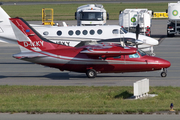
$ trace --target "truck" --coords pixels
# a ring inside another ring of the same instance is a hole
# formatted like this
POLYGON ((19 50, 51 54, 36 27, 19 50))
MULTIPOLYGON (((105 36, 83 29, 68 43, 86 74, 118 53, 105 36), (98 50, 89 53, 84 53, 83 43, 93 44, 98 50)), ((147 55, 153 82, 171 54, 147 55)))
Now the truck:
POLYGON ((120 11, 119 18, 119 25, 125 29, 129 32, 136 32, 136 25, 137 27, 139 23, 139 30, 140 34, 146 35, 148 36, 152 35, 151 34, 152 18, 153 12, 152 10, 144 9, 126 9, 122 11, 120 11))
POLYGON ((78 7, 76 12, 75 13, 75 18, 77 21, 77 26, 89 26, 100 25, 104 25, 106 24, 106 20, 110 19, 109 18, 109 15, 104 8, 103 5, 99 4, 88 4, 86 5, 85 5, 78 7))
POLYGON ((174 36, 175 35, 179 35, 180 33, 180 1, 176 2, 178 3, 168 3, 168 10, 165 11, 168 12, 168 16, 169 16, 167 24, 167 36, 170 37, 174 36))

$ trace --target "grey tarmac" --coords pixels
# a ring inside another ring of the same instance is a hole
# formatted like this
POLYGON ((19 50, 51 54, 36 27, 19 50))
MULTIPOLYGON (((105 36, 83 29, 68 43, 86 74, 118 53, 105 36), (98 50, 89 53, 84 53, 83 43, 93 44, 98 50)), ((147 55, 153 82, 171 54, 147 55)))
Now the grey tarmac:
POLYGON ((95 115, 83 114, 85 115, 77 114, 71 114, 67 113, 57 114, 53 113, 39 114, 35 114, 17 113, 13 114, 5 113, 0 113, 0 119, 3 120, 145 120, 143 119, 150 120, 179 120, 180 116, 180 115, 171 114, 159 115, 155 114, 151 115, 133 115, 135 114, 129 115, 115 115, 111 114, 103 115, 95 115))

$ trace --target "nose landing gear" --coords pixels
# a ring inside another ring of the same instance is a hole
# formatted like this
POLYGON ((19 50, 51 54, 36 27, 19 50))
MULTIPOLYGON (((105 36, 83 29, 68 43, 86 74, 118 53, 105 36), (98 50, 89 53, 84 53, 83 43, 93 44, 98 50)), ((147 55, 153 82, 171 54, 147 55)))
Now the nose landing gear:
POLYGON ((163 71, 161 73, 161 77, 166 77, 167 75, 167 68, 163 68, 163 71))

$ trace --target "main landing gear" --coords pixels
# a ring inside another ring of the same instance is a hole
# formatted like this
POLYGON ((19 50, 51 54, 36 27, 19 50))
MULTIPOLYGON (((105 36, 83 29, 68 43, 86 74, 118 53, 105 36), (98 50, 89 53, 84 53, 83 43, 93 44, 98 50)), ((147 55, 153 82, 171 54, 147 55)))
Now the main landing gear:
POLYGON ((86 73, 87 77, 90 78, 95 78, 97 74, 97 72, 93 69, 88 69, 86 73))
POLYGON ((167 68, 163 68, 163 71, 161 73, 161 77, 166 77, 167 75, 167 68))

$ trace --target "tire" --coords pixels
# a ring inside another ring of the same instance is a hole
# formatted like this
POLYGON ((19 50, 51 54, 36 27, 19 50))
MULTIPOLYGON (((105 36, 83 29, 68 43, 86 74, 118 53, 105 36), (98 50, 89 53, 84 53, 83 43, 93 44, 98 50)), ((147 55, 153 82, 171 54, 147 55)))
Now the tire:
POLYGON ((166 77, 167 75, 167 73, 165 72, 161 72, 161 77, 166 77))
POLYGON ((95 78, 97 74, 95 70, 94 69, 91 69, 87 70, 86 74, 88 78, 95 78))
POLYGON ((174 37, 174 34, 168 34, 167 32, 167 37, 174 37))
POLYGON ((167 37, 170 37, 170 35, 167 30, 167 37))

